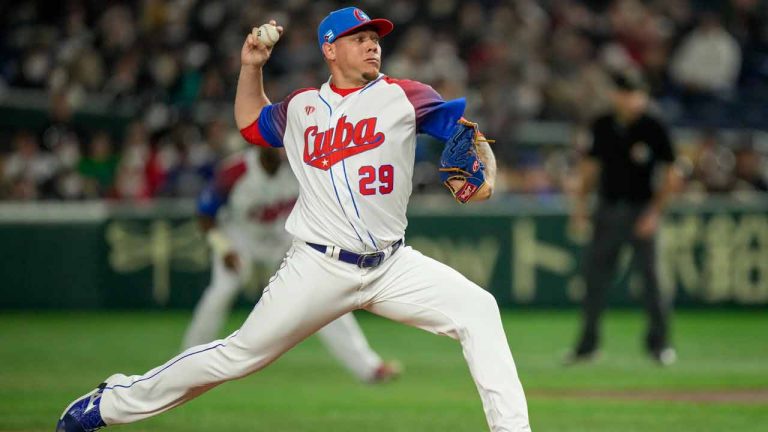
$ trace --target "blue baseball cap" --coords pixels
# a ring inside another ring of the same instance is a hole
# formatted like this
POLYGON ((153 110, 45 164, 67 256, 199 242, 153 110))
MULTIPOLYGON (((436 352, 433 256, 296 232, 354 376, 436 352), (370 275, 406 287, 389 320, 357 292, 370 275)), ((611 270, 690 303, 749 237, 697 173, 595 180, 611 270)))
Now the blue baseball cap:
POLYGON ((318 40, 321 51, 325 42, 332 43, 338 38, 351 33, 361 28, 370 26, 381 38, 389 33, 394 29, 394 25, 390 20, 380 18, 374 19, 370 19, 368 15, 360 9, 355 7, 346 7, 332 12, 322 20, 318 27, 318 40))

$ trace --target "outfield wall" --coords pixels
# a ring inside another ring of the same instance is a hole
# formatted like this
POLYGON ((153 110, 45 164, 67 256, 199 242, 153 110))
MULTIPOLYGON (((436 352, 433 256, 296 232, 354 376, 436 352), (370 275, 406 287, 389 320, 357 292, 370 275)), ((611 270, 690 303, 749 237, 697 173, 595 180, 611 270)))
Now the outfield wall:
MULTIPOLYGON (((166 201, 144 206, 112 206, 102 202, 54 204, 0 204, 0 309, 44 308, 191 308, 208 282, 209 252, 193 218, 192 201, 166 201)), ((568 232, 566 212, 560 200, 532 201, 518 199, 462 207, 441 197, 420 197, 411 207, 406 243, 452 266, 482 286, 492 291, 502 305, 509 307, 531 306, 570 307, 577 303, 585 289, 578 270, 582 241, 568 232)), ((739 201, 734 199, 678 203, 667 214, 659 241, 659 263, 662 271, 664 292, 680 306, 744 305, 768 307, 768 198, 760 196, 739 201)), ((611 305, 631 305, 641 288, 639 278, 627 270, 632 251, 628 249, 621 253, 622 270, 617 273, 617 287, 610 294, 611 305)), ((253 304, 271 270, 257 267, 253 279, 248 283, 241 305, 253 304)))

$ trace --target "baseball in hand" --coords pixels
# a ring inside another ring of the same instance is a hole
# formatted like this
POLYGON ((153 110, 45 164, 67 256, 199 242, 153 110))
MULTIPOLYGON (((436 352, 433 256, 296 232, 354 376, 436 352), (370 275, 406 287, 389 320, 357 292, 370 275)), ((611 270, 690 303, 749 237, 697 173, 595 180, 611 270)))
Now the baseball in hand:
POLYGON ((256 31, 256 36, 259 41, 267 47, 272 47, 279 40, 280 36, 277 27, 271 24, 262 24, 256 31))

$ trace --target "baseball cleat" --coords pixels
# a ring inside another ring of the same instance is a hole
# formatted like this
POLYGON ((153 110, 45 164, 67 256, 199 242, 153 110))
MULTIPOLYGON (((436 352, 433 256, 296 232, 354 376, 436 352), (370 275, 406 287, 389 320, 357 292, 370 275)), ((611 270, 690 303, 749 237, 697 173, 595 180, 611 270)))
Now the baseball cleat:
POLYGON ((371 384, 379 384, 388 382, 397 379, 403 373, 403 368, 399 361, 388 361, 382 362, 373 375, 367 382, 371 384))
POLYGON ((102 383, 97 388, 85 395, 77 399, 65 409, 57 424, 56 432, 87 432, 96 431, 106 426, 100 414, 100 407, 101 397, 107 383, 102 383))

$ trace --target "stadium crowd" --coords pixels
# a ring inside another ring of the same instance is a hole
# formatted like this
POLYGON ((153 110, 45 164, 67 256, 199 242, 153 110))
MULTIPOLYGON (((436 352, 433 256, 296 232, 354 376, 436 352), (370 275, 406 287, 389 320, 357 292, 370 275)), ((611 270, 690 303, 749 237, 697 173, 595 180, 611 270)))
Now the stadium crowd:
MULTIPOLYGON (((568 173, 577 152, 578 134, 560 146, 532 146, 514 141, 520 126, 531 120, 556 121, 582 126, 604 109, 610 97, 612 72, 634 68, 647 77, 656 110, 666 122, 696 131, 689 140, 677 144, 689 174, 688 189, 715 193, 746 189, 768 190, 765 179, 768 168, 768 151, 758 130, 768 130, 768 3, 764 0, 508 0, 457 1, 364 0, 358 4, 373 16, 384 16, 395 22, 397 31, 382 40, 384 55, 383 72, 432 84, 446 99, 468 96, 468 117, 479 122, 488 136, 497 138, 503 190, 550 195, 568 189, 568 173)), ((217 160, 245 145, 232 124, 231 113, 243 37, 252 27, 274 17, 288 29, 265 70, 268 95, 276 102, 294 88, 316 86, 328 78, 316 42, 315 26, 328 11, 344 5, 338 1, 143 0, 139 1, 68 0, 57 2, 25 0, 0 4, 0 107, 11 90, 46 91, 47 122, 39 128, 4 127, 0 134, 0 199, 75 199, 92 198, 139 199, 195 196, 213 172, 217 160), (101 128, 99 122, 84 122, 77 114, 89 110, 96 96, 108 110, 97 115, 119 117, 120 128, 101 128)), ((418 146, 415 182, 417 191, 439 187, 434 163, 440 147, 426 140, 418 146)))

